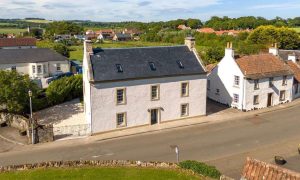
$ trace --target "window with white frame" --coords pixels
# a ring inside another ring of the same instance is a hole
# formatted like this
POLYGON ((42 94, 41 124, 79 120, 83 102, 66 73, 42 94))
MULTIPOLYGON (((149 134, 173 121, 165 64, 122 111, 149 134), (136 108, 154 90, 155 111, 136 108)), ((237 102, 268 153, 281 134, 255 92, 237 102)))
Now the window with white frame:
POLYGON ((118 113, 116 117, 117 119, 116 118, 117 123, 117 127, 125 127, 126 125, 126 113, 118 113))
POLYGON ((125 90, 126 89, 117 89, 116 94, 117 105, 118 104, 125 104, 126 103, 125 90))
POLYGON ((283 78, 282 85, 285 86, 287 85, 287 76, 283 76, 283 78))
POLYGON ((181 83, 181 96, 183 97, 187 97, 189 94, 189 83, 187 82, 183 82, 185 83, 181 83))
POLYGON ((255 95, 253 100, 253 104, 256 105, 260 104, 259 103, 259 95, 255 95))
POLYGON ((152 86, 151 87, 151 100, 158 100, 159 98, 159 86, 158 85, 154 85, 152 86))
POLYGON ((254 80, 254 90, 258 90, 259 88, 259 80, 254 80))
POLYGON ((181 104, 181 116, 188 116, 189 110, 189 104, 181 104))
POLYGON ((37 65, 37 73, 40 74, 42 73, 42 65, 37 65))
POLYGON ((34 65, 32 65, 32 73, 35 74, 36 72, 36 66, 34 65))
POLYGON ((286 91, 284 90, 282 91, 280 91, 280 101, 284 101, 285 99, 286 91))
POLYGON ((56 69, 57 71, 61 71, 61 64, 59 63, 56 64, 56 69))
POLYGON ((235 103, 239 103, 239 95, 237 94, 233 94, 233 102, 235 103))
POLYGON ((234 76, 234 86, 235 86, 239 87, 240 83, 240 77, 238 76, 234 76))

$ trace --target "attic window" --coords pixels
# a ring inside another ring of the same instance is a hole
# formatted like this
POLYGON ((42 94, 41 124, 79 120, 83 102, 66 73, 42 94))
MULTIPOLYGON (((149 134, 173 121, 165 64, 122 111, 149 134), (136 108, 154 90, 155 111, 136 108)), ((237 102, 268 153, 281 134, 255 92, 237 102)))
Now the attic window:
POLYGON ((184 67, 181 61, 179 60, 178 59, 177 63, 180 69, 184 69, 184 67))
POLYGON ((122 73, 123 72, 123 68, 122 68, 121 64, 116 64, 117 71, 118 73, 122 73))
POLYGON ((156 71, 156 67, 154 63, 153 62, 149 62, 150 69, 153 71, 156 71))

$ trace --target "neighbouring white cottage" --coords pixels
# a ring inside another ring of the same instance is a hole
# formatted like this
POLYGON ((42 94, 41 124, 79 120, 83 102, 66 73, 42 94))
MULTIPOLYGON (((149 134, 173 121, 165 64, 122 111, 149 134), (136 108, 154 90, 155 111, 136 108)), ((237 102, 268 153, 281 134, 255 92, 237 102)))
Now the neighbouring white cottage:
POLYGON ((270 51, 274 53, 284 60, 285 60, 288 65, 293 72, 294 73, 293 90, 293 99, 299 98, 300 96, 300 50, 274 50, 270 49, 270 51), (276 54, 277 53, 279 54, 276 54))
POLYGON ((242 110, 247 111, 276 105, 292 101, 293 74, 288 65, 277 56, 270 54, 261 54, 245 56, 237 59, 235 58, 231 43, 230 42, 225 50, 225 56, 215 67, 209 66, 210 71, 208 77, 208 98, 226 105, 242 110))
POLYGON ((99 133, 126 128, 150 125, 163 123, 174 120, 183 120, 188 117, 202 116, 206 114, 206 89, 207 79, 206 72, 199 59, 194 48, 195 42, 194 38, 186 38, 186 46, 125 48, 119 49, 93 49, 90 42, 85 42, 85 53, 83 62, 84 98, 85 116, 88 124, 91 124, 91 134, 99 133))
POLYGON ((70 72, 70 64, 69 60, 65 57, 52 50, 44 48, 24 48, 22 49, 0 49, 0 70, 11 70, 16 71, 21 74, 27 74, 30 78, 35 79, 40 79, 49 77, 54 75, 60 73, 70 72))

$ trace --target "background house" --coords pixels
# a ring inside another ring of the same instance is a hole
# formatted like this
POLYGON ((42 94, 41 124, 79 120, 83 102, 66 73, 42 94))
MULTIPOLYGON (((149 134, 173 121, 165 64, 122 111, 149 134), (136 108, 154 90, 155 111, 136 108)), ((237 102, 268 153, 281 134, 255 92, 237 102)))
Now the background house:
POLYGON ((115 41, 127 41, 132 40, 132 36, 130 34, 116 33, 113 38, 112 40, 115 41))
POLYGON ((23 49, 32 48, 36 48, 36 39, 34 38, 0 38, 0 49, 23 49))
POLYGON ((230 42, 225 51, 225 56, 211 71, 208 76, 208 98, 241 110, 251 110, 276 105, 283 103, 292 101, 293 72, 290 69, 282 60, 272 54, 262 54, 246 56, 236 59, 234 56, 234 51, 230 42))
POLYGON ((186 46, 158 47, 131 48, 117 49, 93 49, 88 41, 85 44, 85 53, 83 65, 84 95, 85 116, 88 124, 91 124, 91 132, 92 134, 125 128, 164 123, 168 121, 182 119, 189 117, 204 115, 206 114, 206 73, 198 57, 194 48, 195 40, 191 38, 186 40, 186 46))

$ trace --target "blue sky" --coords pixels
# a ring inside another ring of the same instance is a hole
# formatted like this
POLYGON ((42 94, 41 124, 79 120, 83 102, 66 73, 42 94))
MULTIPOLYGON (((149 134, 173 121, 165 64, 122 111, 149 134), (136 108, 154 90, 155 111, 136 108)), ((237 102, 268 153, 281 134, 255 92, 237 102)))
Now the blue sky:
POLYGON ((75 19, 82 20, 105 21, 141 21, 145 22, 183 18, 197 18, 205 21, 212 16, 227 16, 231 17, 250 16, 261 16, 269 19, 278 16, 285 18, 300 16, 300 0, 217 0, 0 0, 0 18, 14 18, 39 17, 54 20, 71 20, 75 19))

